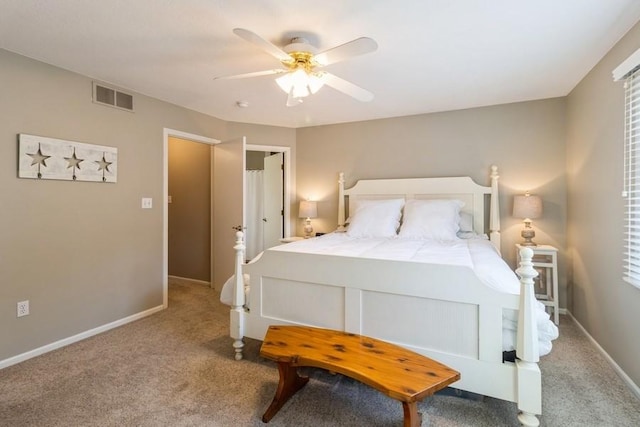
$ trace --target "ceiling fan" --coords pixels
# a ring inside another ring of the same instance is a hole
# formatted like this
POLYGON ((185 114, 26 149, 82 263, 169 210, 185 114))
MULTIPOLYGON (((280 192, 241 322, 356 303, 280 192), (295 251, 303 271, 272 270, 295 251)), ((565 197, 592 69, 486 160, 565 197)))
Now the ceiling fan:
POLYGON ((287 106, 294 106, 302 103, 303 98, 315 93, 325 84, 358 100, 364 102, 370 101, 375 97, 372 93, 350 82, 323 70, 318 69, 357 56, 372 52, 377 49, 377 44, 372 38, 362 37, 330 49, 320 52, 305 39, 301 37, 296 37, 292 39, 290 44, 280 48, 249 30, 236 28, 232 31, 238 36, 260 48, 280 61, 283 68, 272 69, 235 75, 216 77, 216 79, 236 79, 283 74, 275 80, 279 87, 288 95, 287 106))

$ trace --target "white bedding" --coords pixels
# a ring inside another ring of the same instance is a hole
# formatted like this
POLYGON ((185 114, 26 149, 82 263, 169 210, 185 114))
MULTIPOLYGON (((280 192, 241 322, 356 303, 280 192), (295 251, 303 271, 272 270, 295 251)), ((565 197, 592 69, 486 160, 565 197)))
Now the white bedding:
MULTIPOLYGON (((389 238, 353 238, 344 233, 331 233, 320 237, 299 241, 275 247, 268 250, 372 258, 464 266, 472 268, 481 281, 489 287, 501 292, 519 295, 520 283, 518 278, 502 259, 490 242, 482 237, 444 241, 438 241, 425 239, 389 238)), ((540 356, 550 353, 552 346, 551 341, 558 337, 558 329, 546 312, 543 304, 538 302, 537 320, 540 356)), ((517 312, 504 312, 503 321, 503 351, 515 350, 517 323, 517 312)), ((233 276, 224 285, 220 298, 223 303, 231 306, 233 291, 233 276)), ((245 275, 246 292, 248 293, 249 277, 245 275)))

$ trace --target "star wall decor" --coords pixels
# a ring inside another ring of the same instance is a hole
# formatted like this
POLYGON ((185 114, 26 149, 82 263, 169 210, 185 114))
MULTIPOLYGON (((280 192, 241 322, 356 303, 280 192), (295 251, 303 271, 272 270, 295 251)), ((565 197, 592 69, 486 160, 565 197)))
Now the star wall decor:
POLYGON ((103 172, 103 182, 105 179, 105 173, 109 172, 109 166, 114 162, 110 162, 106 161, 105 156, 106 153, 103 153, 102 159, 94 162, 98 164, 98 170, 103 172))
POLYGON ((67 180, 74 181, 87 181, 111 183, 117 182, 117 148, 25 134, 19 134, 19 154, 18 177, 22 178, 67 180))
POLYGON ((32 166, 38 164, 38 165, 42 165, 46 167, 46 159, 50 158, 52 156, 47 156, 43 155, 41 149, 40 145, 39 145, 37 153, 33 153, 33 154, 29 153, 27 154, 33 158, 33 160, 31 164, 32 166))
POLYGON ((72 157, 65 157, 64 159, 68 162, 67 169, 72 168, 74 168, 73 173, 73 180, 77 179, 76 173, 76 169, 80 170, 80 163, 84 161, 84 159, 81 159, 77 158, 76 153, 76 149, 74 146, 72 157))
POLYGON ((26 153, 34 160, 31 162, 31 166, 37 165, 38 166, 37 173, 38 178, 42 178, 41 170, 41 166, 47 167, 46 162, 46 160, 50 158, 52 156, 43 155, 42 151, 41 150, 40 144, 38 144, 38 149, 36 153, 26 153))

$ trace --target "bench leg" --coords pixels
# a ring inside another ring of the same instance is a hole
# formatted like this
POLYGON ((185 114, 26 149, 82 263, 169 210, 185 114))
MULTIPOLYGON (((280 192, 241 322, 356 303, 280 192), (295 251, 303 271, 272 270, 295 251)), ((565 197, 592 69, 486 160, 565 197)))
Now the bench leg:
POLYGON ((402 402, 404 414, 404 422, 403 427, 421 427, 422 416, 417 410, 417 402, 402 402))
POLYGON ((288 400, 292 396, 308 382, 310 378, 298 376, 297 368, 292 366, 288 363, 284 362, 278 362, 278 366, 280 378, 277 390, 274 398, 271 404, 262 417, 262 421, 265 423, 269 422, 272 418, 288 400))

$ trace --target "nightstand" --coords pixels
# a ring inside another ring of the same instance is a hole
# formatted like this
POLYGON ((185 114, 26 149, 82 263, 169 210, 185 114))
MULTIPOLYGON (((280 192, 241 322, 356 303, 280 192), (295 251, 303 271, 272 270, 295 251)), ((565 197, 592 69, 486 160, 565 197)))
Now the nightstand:
MULTIPOLYGON (((533 267, 538 271, 539 275, 534 281, 534 286, 536 298, 546 306, 552 308, 554 322, 557 326, 559 322, 558 282, 557 254, 559 249, 549 245, 539 245, 535 246, 525 246, 533 250, 533 267)), ((520 249, 524 247, 516 243, 518 267, 520 262, 520 249)))
POLYGON ((301 240, 304 240, 304 237, 295 236, 291 236, 289 237, 285 237, 278 240, 283 243, 289 243, 301 240))

